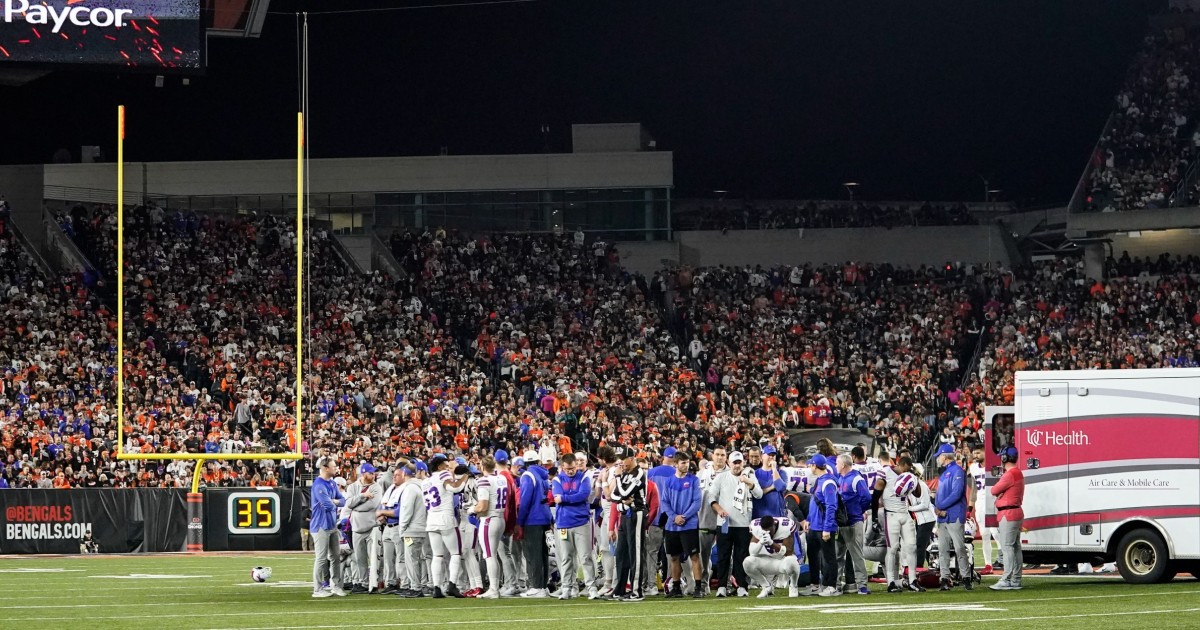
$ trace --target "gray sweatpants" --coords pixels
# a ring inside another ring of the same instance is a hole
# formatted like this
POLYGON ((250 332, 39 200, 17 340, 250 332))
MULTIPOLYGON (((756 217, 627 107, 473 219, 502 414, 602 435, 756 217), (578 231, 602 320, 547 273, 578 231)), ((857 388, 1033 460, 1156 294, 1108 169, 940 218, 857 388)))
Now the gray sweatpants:
POLYGON ((384 566, 383 579, 386 585, 401 588, 407 588, 410 584, 404 560, 403 542, 400 538, 398 529, 394 527, 389 527, 384 530, 383 543, 383 562, 384 566))
POLYGON ((375 531, 374 528, 366 532, 354 532, 352 537, 353 547, 354 583, 374 589, 378 580, 378 563, 376 559, 377 549, 374 545, 373 535, 375 531))
POLYGON ((646 531, 644 552, 645 556, 643 563, 642 584, 644 589, 657 587, 658 561, 660 548, 662 547, 664 538, 664 529, 652 524, 646 531))
POLYGON ((417 537, 404 537, 401 543, 404 547, 404 563, 407 570, 408 580, 412 589, 419 589, 431 585, 426 564, 427 557, 425 547, 428 539, 424 536, 417 537))
POLYGON ((710 581, 712 577, 713 567, 711 566, 712 548, 716 541, 716 535, 709 530, 701 529, 699 534, 700 542, 700 554, 702 573, 703 587, 707 590, 710 581))
POLYGON ((314 591, 319 590, 324 577, 329 575, 330 588, 342 588, 342 565, 339 546, 339 532, 335 529, 328 530, 311 531, 315 553, 315 558, 313 574, 314 580, 314 591))
POLYGON ((572 591, 576 590, 579 569, 581 564, 584 575, 584 588, 589 589, 597 586, 595 555, 592 541, 593 539, 594 522, 589 519, 588 523, 577 527, 557 530, 559 570, 563 587, 569 587, 572 591), (565 536, 561 533, 566 532, 565 536))
POLYGON ((1021 520, 1000 519, 998 529, 999 535, 998 539, 1005 569, 1002 581, 1015 585, 1020 585, 1022 577, 1023 554, 1020 536, 1022 524, 1021 520))
MULTIPOLYGON (((868 578, 863 552, 864 536, 864 522, 861 521, 850 526, 839 528, 839 536, 836 547, 836 551, 839 568, 843 567, 847 551, 850 555, 851 562, 854 573, 854 584, 860 588, 866 587, 868 578)), ((845 583, 849 584, 851 577, 847 574, 844 578, 845 583)))
POLYGON ((951 563, 950 556, 952 549, 957 557, 960 578, 969 578, 971 574, 970 569, 972 559, 968 557, 964 540, 964 522, 951 523, 939 522, 937 526, 938 535, 939 569, 942 574, 943 579, 948 579, 951 563))
POLYGON ((603 590, 614 589, 615 561, 615 542, 611 541, 609 535, 609 527, 611 522, 610 511, 606 509, 602 511, 602 521, 596 544, 600 546, 600 559, 603 572, 603 590))
POLYGON ((510 588, 521 591, 520 573, 517 559, 521 556, 519 541, 514 540, 511 535, 502 535, 500 542, 498 555, 501 573, 503 577, 501 584, 496 586, 497 590, 510 588))

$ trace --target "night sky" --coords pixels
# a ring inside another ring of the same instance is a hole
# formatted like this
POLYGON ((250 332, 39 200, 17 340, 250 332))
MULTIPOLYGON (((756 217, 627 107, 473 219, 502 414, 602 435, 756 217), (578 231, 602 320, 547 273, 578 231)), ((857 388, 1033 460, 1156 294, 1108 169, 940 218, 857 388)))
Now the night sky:
MULTIPOLYGON (((909 2, 777 0, 708 1, 656 0, 540 0, 532 3, 310 17, 312 157, 430 155, 447 145, 452 154, 523 153, 543 150, 542 124, 551 125, 550 150, 567 151, 571 123, 641 122, 676 159, 676 197, 711 196, 713 188, 756 198, 844 198, 843 180, 863 182, 856 195, 865 199, 982 199, 984 174, 1004 199, 1031 205, 1066 201, 1073 189, 1152 14, 1164 8, 1163 0, 1034 0, 909 2)), ((284 158, 293 156, 297 99, 295 18, 275 13, 258 40, 210 40, 208 73, 185 88, 176 76, 158 90, 151 75, 60 72, 19 88, 0 87, 0 161, 10 164, 48 162, 56 149, 98 144, 114 157, 115 104, 128 105, 127 159, 134 161, 284 158)), ((273 13, 386 6, 382 1, 272 0, 273 13)))

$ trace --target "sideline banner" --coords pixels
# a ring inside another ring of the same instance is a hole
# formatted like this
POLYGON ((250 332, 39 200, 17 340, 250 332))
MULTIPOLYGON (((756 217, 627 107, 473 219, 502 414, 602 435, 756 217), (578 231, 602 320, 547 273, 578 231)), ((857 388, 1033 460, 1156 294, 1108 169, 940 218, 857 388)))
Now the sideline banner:
POLYGON ((185 491, 176 489, 81 489, 71 490, 7 489, 0 491, 0 554, 79 554, 85 537, 90 534, 98 553, 118 553, 184 551, 187 528, 185 491))

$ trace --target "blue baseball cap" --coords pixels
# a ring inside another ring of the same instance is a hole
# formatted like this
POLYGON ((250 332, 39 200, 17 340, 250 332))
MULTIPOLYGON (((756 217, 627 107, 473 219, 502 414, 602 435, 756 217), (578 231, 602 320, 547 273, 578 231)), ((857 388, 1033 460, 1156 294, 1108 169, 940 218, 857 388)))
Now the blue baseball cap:
POLYGON ((362 474, 374 473, 378 470, 371 463, 367 462, 363 462, 359 468, 359 473, 362 474))
POLYGON ((766 455, 776 454, 777 452, 776 448, 772 445, 768 444, 763 447, 762 452, 765 456, 766 455))
POLYGON ((422 461, 415 461, 415 467, 418 472, 423 472, 427 473, 429 470, 426 464, 422 461))
POLYGON ((522 457, 518 457, 513 460, 514 465, 519 468, 524 467, 525 465, 525 461, 522 457))
POLYGON ((474 475, 478 475, 480 473, 479 472, 478 468, 474 465, 470 465, 469 470, 470 474, 474 475))
POLYGON ((938 449, 936 456, 949 455, 954 455, 956 449, 950 444, 942 444, 938 449))
POLYGON ((505 462, 509 461, 509 455, 505 450, 501 449, 496 451, 494 455, 494 460, 497 462, 505 462))
POLYGON ((821 454, 816 454, 809 460, 809 464, 822 469, 826 468, 828 464, 827 458, 821 454))
POLYGON ((673 447, 668 446, 662 453, 663 457, 674 457, 678 451, 673 447))
POLYGON ((455 463, 458 465, 467 465, 468 462, 467 462, 466 458, 460 455, 460 456, 455 457, 455 463))

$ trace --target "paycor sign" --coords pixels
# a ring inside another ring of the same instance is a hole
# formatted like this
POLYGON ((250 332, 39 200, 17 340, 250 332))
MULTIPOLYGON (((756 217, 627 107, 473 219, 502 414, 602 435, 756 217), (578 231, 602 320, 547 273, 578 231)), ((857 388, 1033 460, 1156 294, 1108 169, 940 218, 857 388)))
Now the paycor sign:
POLYGON ((126 18, 134 12, 128 9, 111 9, 103 7, 93 8, 82 6, 65 6, 60 9, 40 4, 31 4, 30 0, 4 0, 4 23, 12 23, 19 19, 24 19, 28 24, 51 25, 51 32, 56 34, 69 22, 74 25, 82 27, 113 27, 120 28, 126 26, 126 18))

